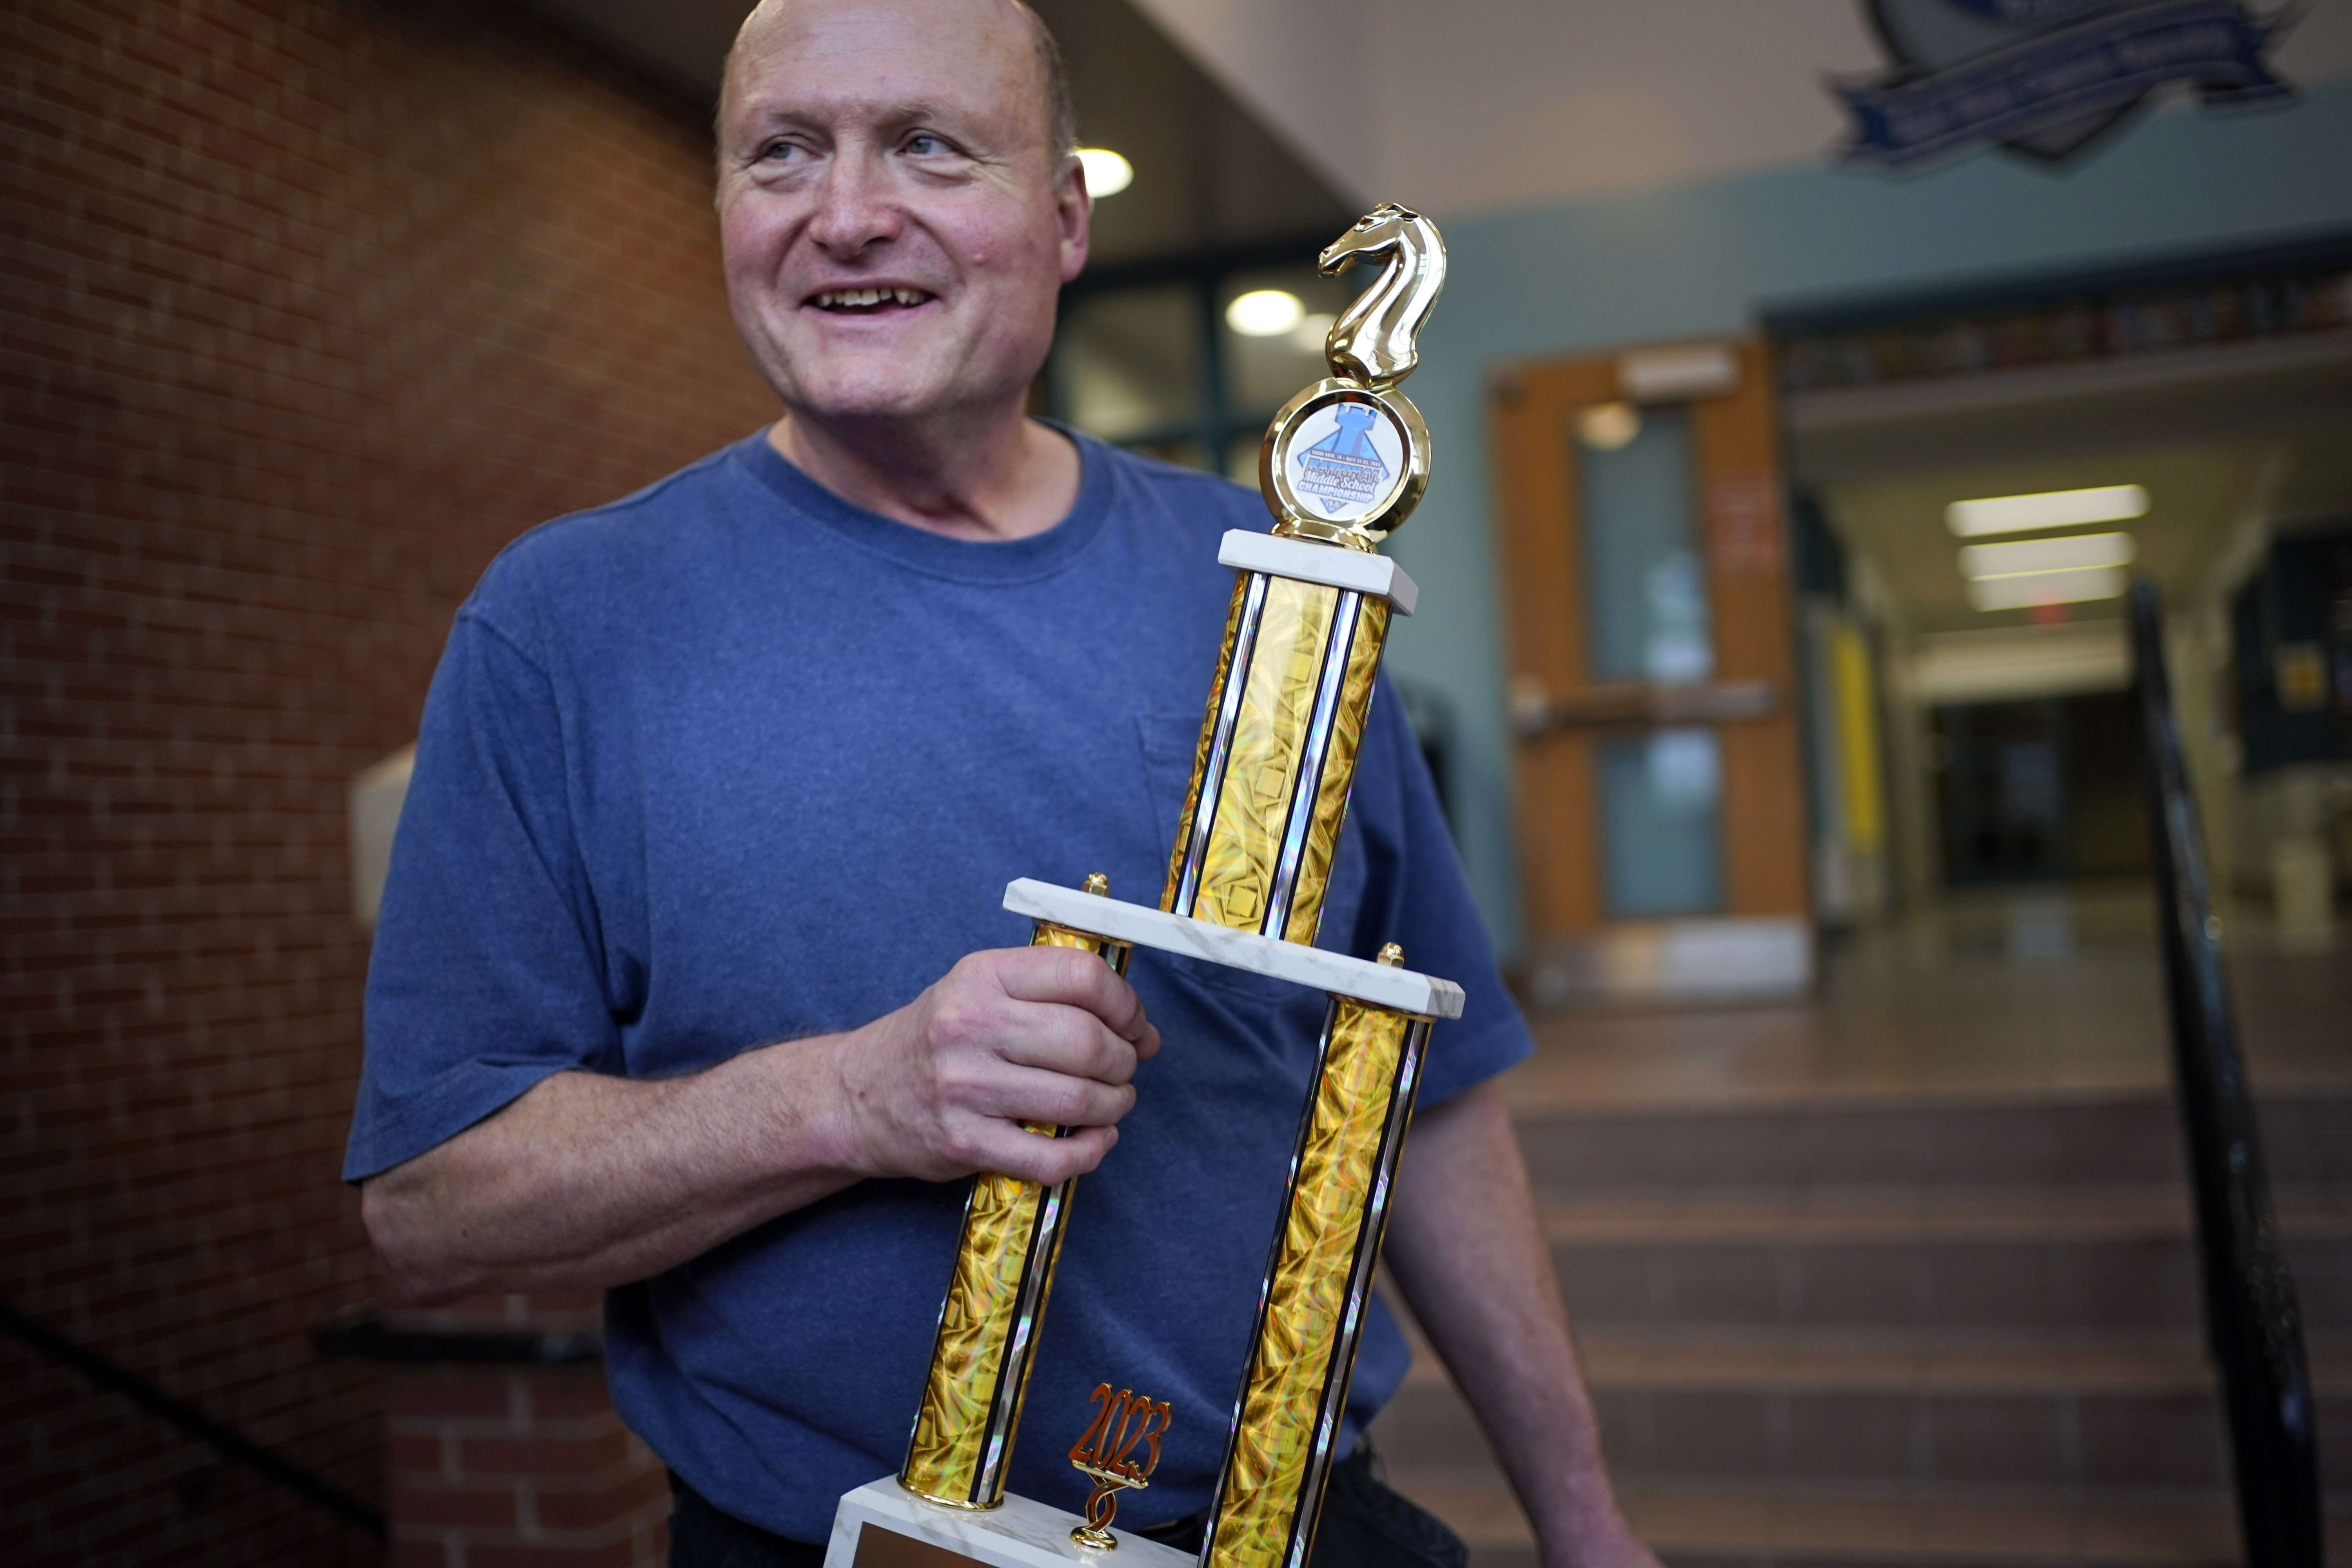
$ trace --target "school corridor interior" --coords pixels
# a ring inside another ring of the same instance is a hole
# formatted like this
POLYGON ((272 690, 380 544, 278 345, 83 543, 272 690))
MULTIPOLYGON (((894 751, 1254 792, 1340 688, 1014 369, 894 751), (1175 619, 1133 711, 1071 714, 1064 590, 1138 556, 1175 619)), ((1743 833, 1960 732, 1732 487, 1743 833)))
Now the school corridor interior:
MULTIPOLYGON (((1268 418, 1325 370, 1325 337, 1370 270, 1320 276, 1316 251, 1382 199, 1439 224, 1451 269, 1407 384, 1435 447, 1428 496, 1386 549, 1420 584, 1384 655, 1538 1053, 1506 1081, 1615 1479, 1632 1520, 1671 1568, 2263 1568, 2240 1503, 2287 1472, 2242 1461, 2221 1369, 2250 1343, 2301 1345, 2326 1540, 2294 1568, 2352 1557, 2352 2, 2279 11, 2228 0, 1787 0, 1769 7, 1584 0, 1032 0, 1066 55, 1096 205, 1092 259, 1067 289, 1033 410, 1113 444, 1255 485, 1268 418), (2037 58, 2162 11, 2237 39, 2230 60, 1990 124, 1933 156, 1895 145, 1927 123, 1872 110, 1999 58, 2037 58), (2233 1270, 2200 1252, 2200 1194, 2240 1217, 2233 1270), (2214 1292, 2268 1305, 2249 1331, 2218 1332, 2214 1292), (2191 1160, 2210 1109, 2253 1118, 2191 1160)), ((605 1398, 596 1298, 503 1295, 431 1312, 389 1311, 340 1158, 357 1086, 370 926, 425 690, 456 609, 499 549, 538 521, 633 491, 775 416, 729 321, 711 205, 711 108, 740 0, 25 0, 0 16, 0 1559, 15 1564, 659 1568, 670 1499, 660 1464, 605 1398)), ((1475 1568, 1538 1568, 1530 1528, 1466 1405, 1426 1350, 1373 1435, 1388 1480, 1462 1533, 1475 1568)))

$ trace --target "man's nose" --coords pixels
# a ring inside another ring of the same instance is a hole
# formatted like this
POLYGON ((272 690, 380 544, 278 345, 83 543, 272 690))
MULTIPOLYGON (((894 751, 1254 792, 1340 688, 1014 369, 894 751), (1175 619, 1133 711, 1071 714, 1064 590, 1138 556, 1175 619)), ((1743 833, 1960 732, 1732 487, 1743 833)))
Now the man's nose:
POLYGON ((854 152, 835 158, 825 170, 810 233, 813 239, 828 253, 843 258, 852 258, 873 245, 897 238, 901 220, 884 159, 854 152))

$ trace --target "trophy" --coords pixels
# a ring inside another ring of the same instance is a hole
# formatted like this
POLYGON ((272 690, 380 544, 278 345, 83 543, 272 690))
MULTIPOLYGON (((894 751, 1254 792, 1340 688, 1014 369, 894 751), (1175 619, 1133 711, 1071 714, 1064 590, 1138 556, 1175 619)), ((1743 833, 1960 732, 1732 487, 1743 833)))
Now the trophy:
MULTIPOLYGON (((1391 616, 1413 612, 1416 585, 1376 548, 1418 502, 1429 476, 1430 437, 1415 408, 1396 388, 1416 363, 1415 338, 1444 285, 1444 252, 1435 226, 1412 211, 1384 203, 1319 254, 1320 270, 1335 275, 1362 258, 1384 260, 1383 273, 1335 322, 1326 342, 1330 375, 1300 392, 1276 415, 1261 447, 1260 484, 1276 521, 1270 534, 1228 531, 1218 558, 1238 575, 1164 891, 1157 910, 1116 900, 1099 875, 1075 889, 1023 879, 1008 886, 1003 906, 1034 921, 1032 942, 1096 952, 1120 973, 1139 944, 1323 989, 1330 999, 1201 1554, 1202 1568, 1305 1568, 1334 1453, 1403 1140, 1433 1021, 1460 1016, 1464 994, 1454 983, 1408 971, 1394 942, 1370 962, 1313 946, 1391 616)), ((1083 1518, 1005 1492, 1005 1478, 1058 1255, 1073 1184, 1048 1188, 984 1173, 975 1180, 907 1458, 899 1473, 844 1496, 828 1551, 827 1568, 1041 1568, 1117 1556, 1121 1568, 1179 1568, 1188 1555, 1113 1528, 1118 1493, 1146 1486, 1171 1417, 1167 1405, 1105 1382, 1070 1459, 1095 1484, 1083 1518)))

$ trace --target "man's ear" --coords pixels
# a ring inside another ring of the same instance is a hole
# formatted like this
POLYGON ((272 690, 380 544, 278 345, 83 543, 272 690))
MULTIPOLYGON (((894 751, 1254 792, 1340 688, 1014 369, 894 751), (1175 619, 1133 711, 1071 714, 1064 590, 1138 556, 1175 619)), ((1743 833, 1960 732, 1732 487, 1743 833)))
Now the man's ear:
POLYGON ((1065 153, 1054 184, 1061 281, 1066 283, 1076 279, 1085 265, 1090 248, 1090 220, 1094 198, 1086 191, 1082 163, 1075 153, 1065 153))

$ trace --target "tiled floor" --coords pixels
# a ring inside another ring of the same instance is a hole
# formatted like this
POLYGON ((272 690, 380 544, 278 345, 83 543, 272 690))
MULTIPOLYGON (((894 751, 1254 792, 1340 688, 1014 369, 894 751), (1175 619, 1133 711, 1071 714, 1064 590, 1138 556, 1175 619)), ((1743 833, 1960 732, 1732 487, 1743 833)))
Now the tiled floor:
MULTIPOLYGON (((1830 941, 1820 996, 1805 1005, 1710 1010, 1558 1013, 1536 1019, 1540 1050, 1508 1083, 1515 1105, 1529 1110, 1632 1101, 1715 1101, 1884 1093, 1990 1094, 2163 1087, 2169 1076, 2153 895, 2142 885, 2126 884, 1962 896, 1900 927, 1830 941)), ((2226 922, 2225 947, 2249 1071, 2261 1088, 2352 1081, 2352 927, 2334 947, 2284 946, 2269 932, 2258 909, 2245 908, 2226 922)))
MULTIPOLYGON (((1508 1084, 1628 1511, 1675 1567, 2228 1563, 2238 1560, 2211 1370, 2203 1355, 2150 900, 2144 889, 2109 888, 1960 900, 1908 927, 1833 946, 1822 994, 1807 1005, 1709 1011, 1556 1015, 1537 1020, 1539 1052, 1508 1084)), ((2250 918, 2231 921, 2231 969, 2287 1249, 2299 1282, 2322 1397, 2322 1471, 2352 1495, 2352 949, 2287 951, 2250 918)), ((1476 1568, 1534 1568, 1527 1525, 1441 1367, 1425 1353, 1377 1431, 1396 1481, 1471 1539, 1476 1568)), ((2333 1528, 2337 1561, 2352 1563, 2352 1517, 2333 1528)))

